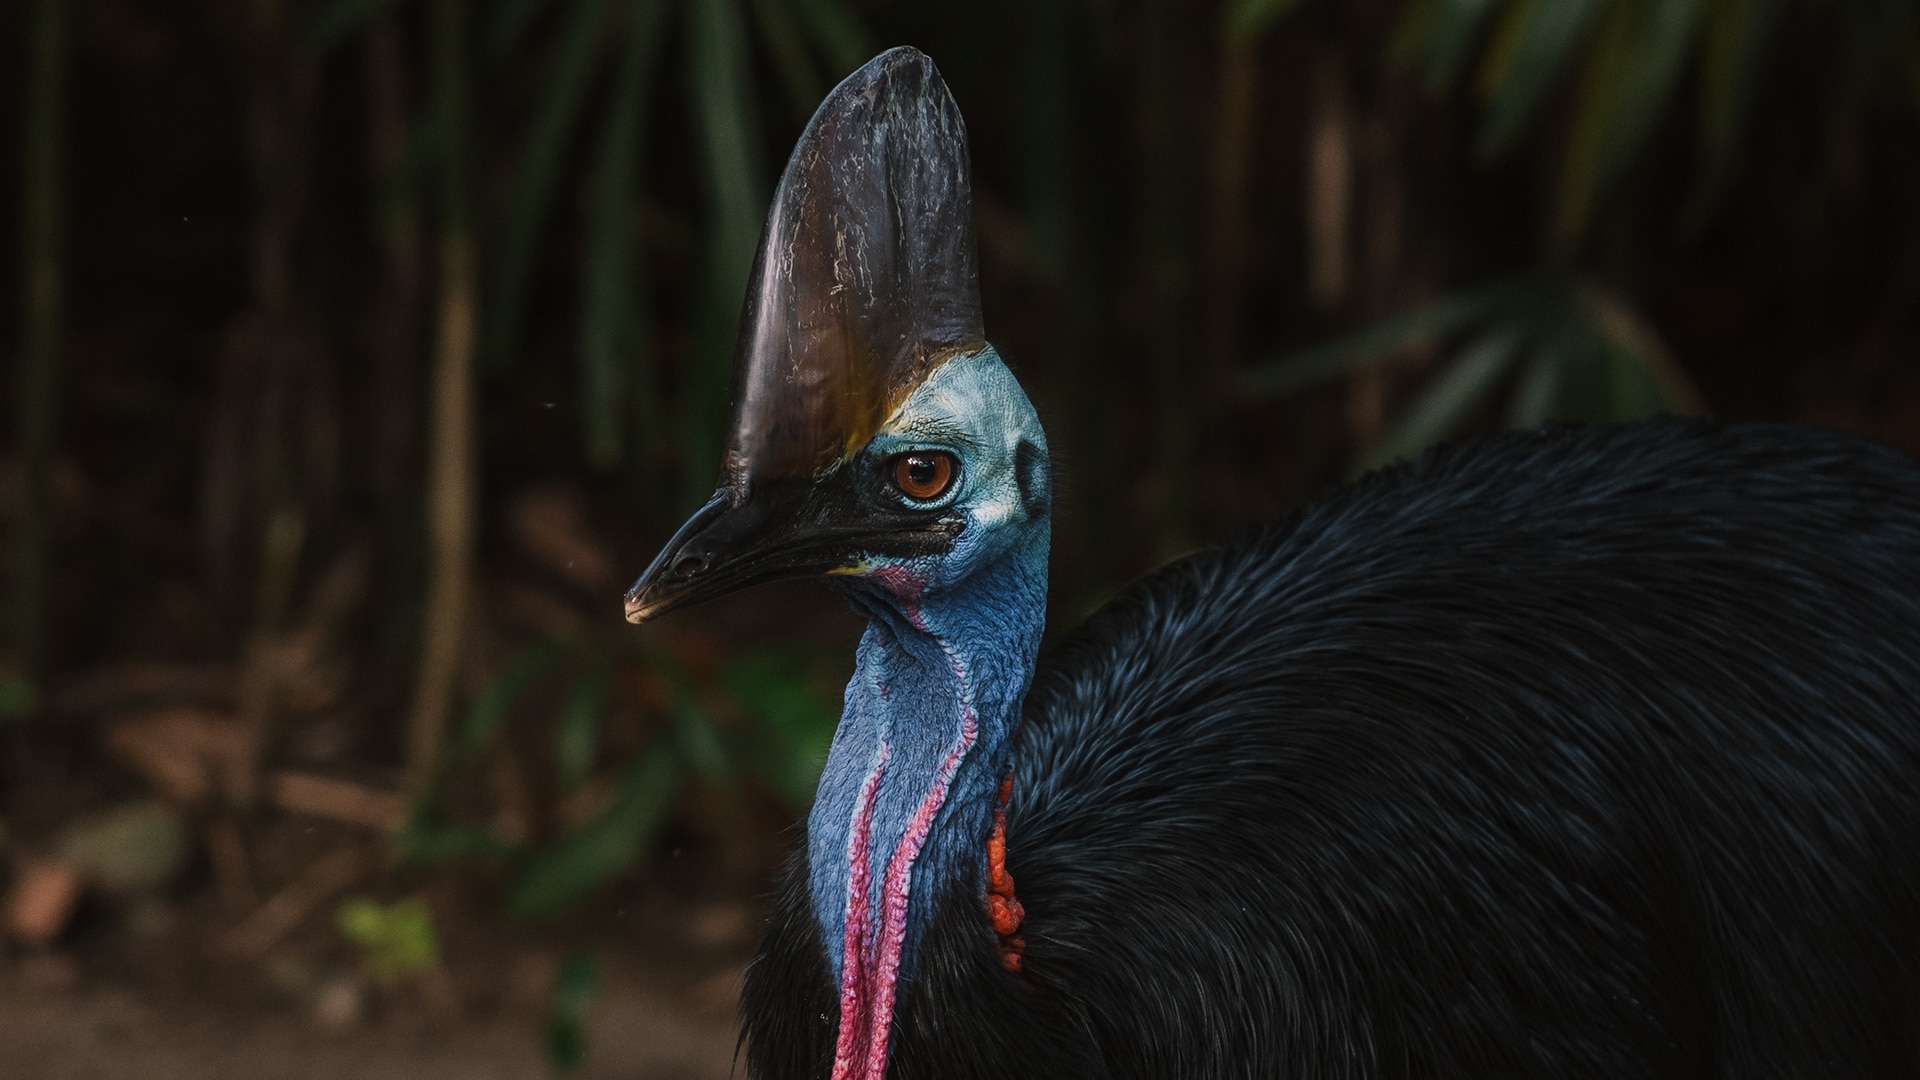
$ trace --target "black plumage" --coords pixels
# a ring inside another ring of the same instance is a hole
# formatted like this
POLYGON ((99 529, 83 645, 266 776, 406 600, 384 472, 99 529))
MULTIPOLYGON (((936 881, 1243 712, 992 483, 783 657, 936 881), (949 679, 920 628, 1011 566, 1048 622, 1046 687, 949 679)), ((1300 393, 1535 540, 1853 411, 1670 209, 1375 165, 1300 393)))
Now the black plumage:
MULTIPOLYGON (((1891 450, 1845 436, 1781 427, 1667 421, 1498 436, 1434 452, 1335 492, 1285 520, 1179 561, 1134 584, 1042 659, 1014 745, 1007 861, 1027 911, 1023 970, 1003 970, 975 878, 949 887, 900 1004, 890 1077, 1915 1077, 1920 1065, 1920 468, 1891 450)), ((799 864, 781 889, 743 997, 748 1072, 761 1080, 828 1076, 839 1006, 799 864)))

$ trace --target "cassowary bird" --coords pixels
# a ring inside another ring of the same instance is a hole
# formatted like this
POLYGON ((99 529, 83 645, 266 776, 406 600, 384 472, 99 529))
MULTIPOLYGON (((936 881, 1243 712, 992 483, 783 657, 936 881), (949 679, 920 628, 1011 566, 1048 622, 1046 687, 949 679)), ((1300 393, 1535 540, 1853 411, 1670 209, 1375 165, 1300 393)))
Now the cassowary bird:
POLYGON ((1172 564, 1128 588, 1039 663, 1052 501, 1048 443, 1029 400, 982 333, 963 120, 930 60, 896 48, 857 71, 822 104, 788 163, 767 223, 740 332, 729 442, 718 492, 674 537, 625 598, 630 621, 774 578, 825 574, 869 620, 815 802, 743 993, 747 1068, 756 1078, 1275 1077, 1912 1078, 1920 1070, 1920 467, 1893 452, 1849 437, 1786 428, 1671 421, 1502 435, 1430 453, 1324 497, 1288 519, 1172 564))

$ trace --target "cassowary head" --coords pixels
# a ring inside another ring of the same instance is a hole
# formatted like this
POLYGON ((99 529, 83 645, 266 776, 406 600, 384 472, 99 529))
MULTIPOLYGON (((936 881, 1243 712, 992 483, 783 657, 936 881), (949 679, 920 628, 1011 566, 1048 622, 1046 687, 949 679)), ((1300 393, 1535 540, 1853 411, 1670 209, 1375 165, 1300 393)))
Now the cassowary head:
POLYGON ((950 585, 1043 533, 1050 500, 1046 441, 1028 398, 984 337, 980 312, 965 130, 956 105, 931 60, 914 49, 897 47, 868 63, 831 92, 801 137, 784 172, 761 241, 737 346, 730 437, 718 491, 676 534, 626 595, 626 616, 633 622, 763 581, 816 574, 847 575, 911 597, 950 585))
POLYGON ((900 988, 910 982, 926 932, 943 897, 986 898, 992 805, 1009 767, 1009 743, 1031 675, 1044 615, 1050 511, 1047 446, 1033 407, 982 333, 964 130, 957 108, 930 60, 902 47, 873 60, 831 92, 800 140, 780 183, 760 246, 736 358, 730 441, 717 493, 675 536, 625 597, 630 622, 775 577, 832 575, 871 617, 807 827, 808 886, 822 951, 838 989, 835 1080, 883 1075, 900 988))

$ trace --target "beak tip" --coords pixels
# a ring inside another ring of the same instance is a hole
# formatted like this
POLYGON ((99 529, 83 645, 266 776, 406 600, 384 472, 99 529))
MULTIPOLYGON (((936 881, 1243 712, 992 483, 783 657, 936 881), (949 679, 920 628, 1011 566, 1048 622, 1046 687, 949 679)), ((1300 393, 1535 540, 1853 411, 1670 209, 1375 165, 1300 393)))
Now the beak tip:
POLYGON ((624 617, 626 622, 635 625, 643 624, 657 613, 660 605, 656 603, 650 603, 639 594, 638 589, 624 597, 624 617))
POLYGON ((661 605, 657 596, 648 596, 649 593, 656 591, 648 588, 650 575, 644 575, 622 596, 624 619, 629 623, 636 625, 642 624, 657 614, 661 605))

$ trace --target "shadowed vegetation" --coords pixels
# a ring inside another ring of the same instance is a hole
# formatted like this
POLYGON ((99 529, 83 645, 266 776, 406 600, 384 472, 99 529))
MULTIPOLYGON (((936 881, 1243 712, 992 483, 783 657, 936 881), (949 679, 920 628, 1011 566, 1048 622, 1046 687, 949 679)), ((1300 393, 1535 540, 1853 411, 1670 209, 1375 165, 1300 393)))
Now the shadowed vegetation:
MULTIPOLYGON (((883 46, 909 42, 937 60, 971 125, 988 333, 1037 400, 1062 467, 1053 610, 1068 623, 1148 565, 1293 506, 1336 479, 1473 431, 1677 411, 1838 424, 1920 451, 1920 6, 1907 0, 1109 0, 990 0, 969 6, 830 0, 263 0, 246 5, 32 2, 0 14, 0 179, 3 372, 0 702, 16 782, 6 843, 34 845, 78 810, 55 795, 87 789, 156 793, 191 820, 224 910, 237 921, 284 884, 249 832, 275 813, 353 823, 403 865, 347 919, 371 958, 417 943, 434 925, 390 904, 422 883, 470 873, 491 906, 533 924, 578 911, 675 842, 770 836, 806 802, 836 716, 845 660, 811 644, 849 631, 820 595, 787 591, 715 607, 662 635, 621 625, 617 595, 674 524, 712 489, 738 308, 777 168, 825 90, 883 46)), ((575 1062, 594 966, 577 957, 555 978, 554 1057, 575 1062)), ((766 854, 747 843, 725 873, 763 881, 766 854)))

